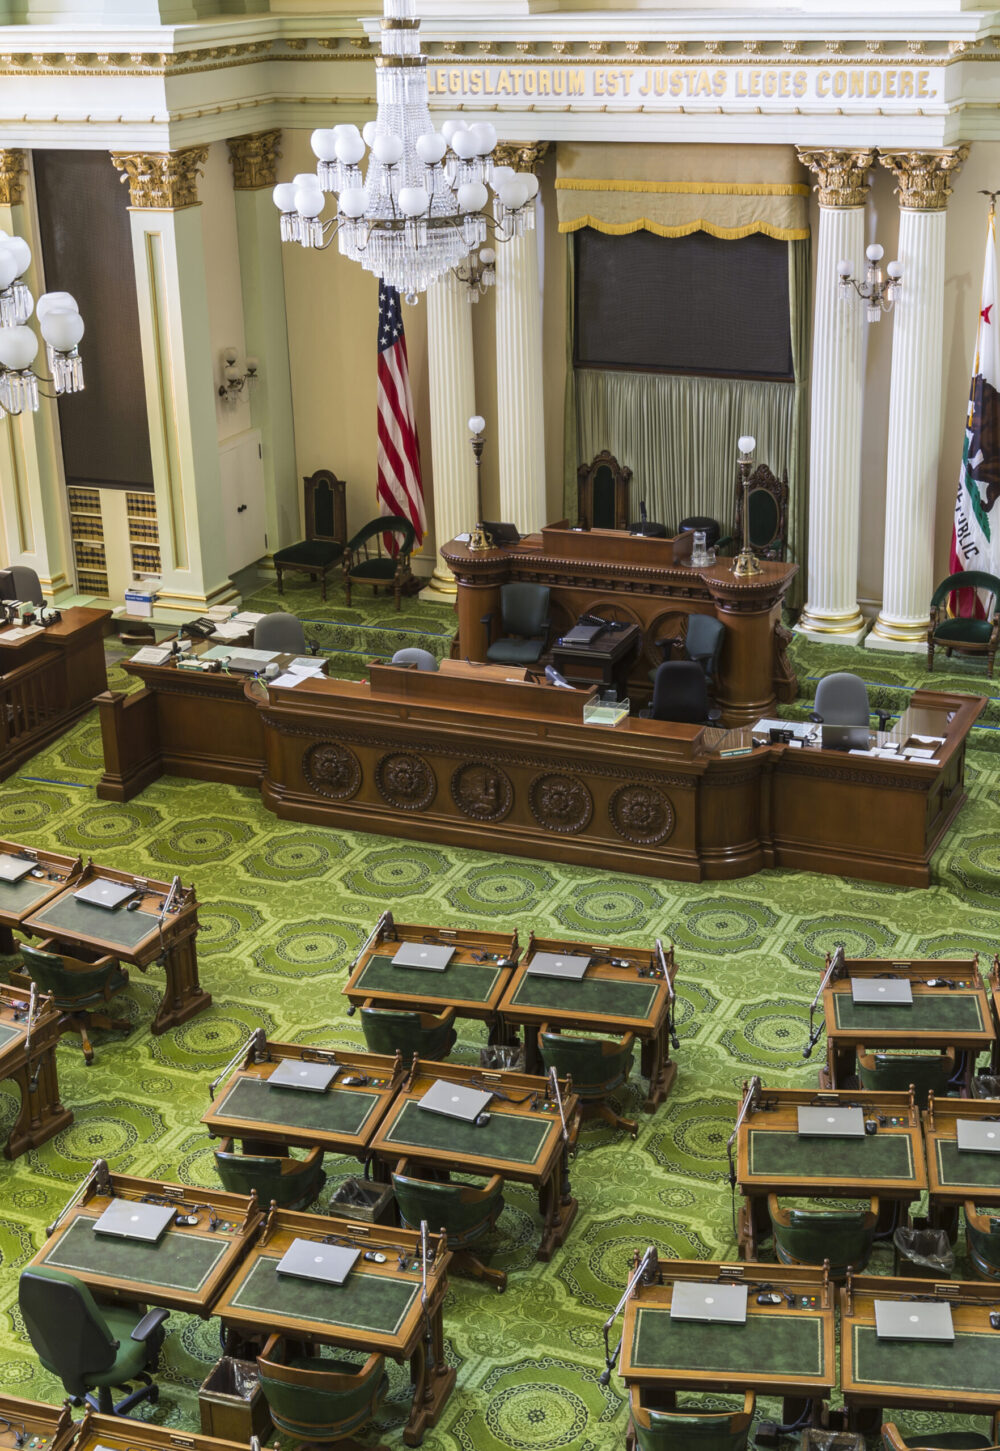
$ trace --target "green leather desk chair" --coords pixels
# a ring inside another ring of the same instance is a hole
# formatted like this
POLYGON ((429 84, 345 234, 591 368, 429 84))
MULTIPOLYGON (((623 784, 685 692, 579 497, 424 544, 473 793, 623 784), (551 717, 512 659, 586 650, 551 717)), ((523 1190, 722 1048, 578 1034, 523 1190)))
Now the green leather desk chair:
MULTIPOLYGON (((682 636, 658 639, 656 643, 663 650, 664 660, 669 660, 671 649, 676 647, 684 652, 684 658, 699 664, 705 676, 706 683, 711 689, 716 683, 718 664, 725 637, 725 625, 714 616, 705 614, 693 613, 688 617, 686 633, 682 636)), ((649 679, 655 682, 658 666, 649 670, 649 679)))
POLYGON ((307 1356, 293 1353, 280 1335, 274 1334, 267 1341, 257 1359, 261 1387, 276 1429, 297 1442, 324 1445, 335 1444, 339 1451, 381 1451, 378 1447, 366 1443, 364 1448, 351 1438, 374 1418, 389 1386, 382 1354, 371 1354, 363 1364, 331 1357, 307 1356))
POLYGON ((554 1067, 560 1079, 571 1075, 573 1091, 579 1096, 584 1117, 600 1117, 613 1126, 627 1130, 635 1138, 637 1133, 637 1121, 626 1118, 615 1111, 607 1101, 608 1097, 627 1082, 631 1070, 635 1037, 631 1031, 618 1040, 571 1035, 544 1022, 538 1032, 538 1047, 546 1072, 554 1067))
POLYGON ((480 620, 487 632, 487 660, 494 663, 526 666, 537 662, 545 649, 549 630, 550 588, 528 581, 511 581, 501 587, 499 628, 495 630, 495 614, 489 613, 480 620))
POLYGON ((372 587, 376 596, 380 587, 390 588, 394 593, 396 611, 400 610, 402 591, 413 578, 410 566, 410 558, 415 542, 415 531, 410 521, 402 516, 385 516, 370 521, 347 543, 344 560, 344 570, 346 603, 350 607, 352 585, 361 584, 372 587), (398 551, 394 556, 387 551, 383 553, 385 533, 393 535, 398 545, 398 551))
POLYGON ((931 600, 930 621, 927 637, 927 670, 932 672, 935 648, 940 645, 950 659, 953 649, 965 654, 986 655, 988 678, 992 678, 995 658, 1000 640, 1000 579, 982 571, 966 571, 951 575, 938 586, 931 600), (960 589, 976 589, 989 595, 984 618, 948 617, 946 603, 950 594, 960 589))
POLYGON ((966 1238, 969 1257, 977 1277, 1000 1283, 1000 1213, 988 1211, 980 1212, 973 1201, 965 1201, 966 1238))
POLYGON ((361 1022, 367 1048, 373 1053, 394 1055, 398 1049, 402 1054, 404 1061, 409 1062, 415 1052, 422 1058, 439 1061, 447 1057, 456 1041, 457 1034, 454 1028, 455 1009, 449 1006, 440 1015, 424 1012, 363 1006, 361 1010, 361 1022))
POLYGON ((995 1415, 992 1420, 991 1435, 970 1430, 925 1431, 919 1434, 903 1437, 894 1423, 884 1423, 881 1429, 883 1451, 941 1451, 988 1451, 1000 1451, 1000 1415, 995 1415))
POLYGON ((912 1083, 920 1107, 926 1107, 928 1093, 932 1091, 937 1096, 947 1096, 950 1082, 956 1072, 956 1050, 949 1047, 939 1054, 915 1055, 911 1056, 867 1051, 863 1046, 858 1048, 857 1055, 860 1082, 862 1089, 880 1091, 907 1091, 912 1083))
POLYGON ((631 1451, 745 1451, 755 1408, 755 1394, 746 1391, 742 1409, 738 1411, 697 1411, 678 1408, 658 1409, 653 1402, 655 1393, 648 1387, 632 1386, 629 1395, 630 1421, 625 1445, 631 1451))
POLYGON ((870 1258, 878 1217, 878 1198, 872 1198, 867 1209, 863 1207, 833 1210, 782 1208, 777 1195, 768 1195, 768 1208, 778 1262, 790 1265, 819 1265, 829 1259, 831 1279, 843 1279, 849 1266, 861 1273, 870 1258))
POLYGON ((229 1192, 245 1195, 256 1189, 260 1204, 266 1208, 273 1200, 279 1207, 296 1210, 305 1208, 317 1199, 327 1180, 322 1167, 324 1149, 317 1147, 311 1149, 304 1161, 291 1158, 233 1153, 233 1139, 224 1138, 215 1151, 216 1168, 223 1186, 229 1192))
POLYGON ((93 1063, 94 1052, 89 1035, 90 1027, 130 1032, 132 1025, 128 1019, 113 1017, 102 1011, 95 1011, 98 1005, 106 1003, 129 984, 129 975, 112 956, 99 957, 91 963, 66 958, 52 949, 55 944, 46 939, 37 947, 24 943, 21 950, 25 970, 37 984, 40 992, 50 994, 62 1017, 61 1030, 80 1033, 86 1065, 93 1063))
POLYGON ((499 1293, 506 1289, 507 1277, 505 1272, 489 1268, 474 1253, 471 1246, 493 1229, 504 1207, 502 1175, 494 1174, 482 1188, 467 1184, 422 1180, 409 1173, 409 1162, 405 1159, 398 1162, 391 1178, 402 1225, 417 1230, 424 1219, 433 1231, 446 1230, 449 1250, 454 1254, 453 1266, 455 1273, 471 1276, 494 1284, 499 1293))
POLYGON ((159 1388, 152 1382, 164 1336, 162 1326, 169 1312, 159 1308, 143 1314, 131 1306, 98 1305, 88 1287, 67 1272, 47 1267, 30 1267, 22 1271, 19 1282, 19 1307, 28 1335, 44 1369, 56 1376, 75 1405, 85 1401, 103 1414, 125 1414, 141 1400, 158 1401, 159 1388), (141 1385, 117 1403, 113 1402, 112 1387, 124 1388, 137 1379, 141 1385))

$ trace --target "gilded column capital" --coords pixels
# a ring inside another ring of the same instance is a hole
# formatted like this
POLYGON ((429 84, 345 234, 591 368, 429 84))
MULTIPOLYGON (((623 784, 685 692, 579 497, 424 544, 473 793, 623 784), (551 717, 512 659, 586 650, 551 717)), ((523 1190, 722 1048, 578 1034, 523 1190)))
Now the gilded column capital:
POLYGON ((875 153, 873 149, 831 149, 797 148, 798 160, 818 178, 814 186, 821 206, 831 208, 857 208, 865 205, 869 190, 867 176, 874 165, 875 153))
POLYGON ((495 165, 507 165, 518 171, 535 172, 551 144, 547 140, 538 142, 499 142, 493 152, 495 165))
POLYGON ((250 191, 273 187, 277 180, 276 164, 282 153, 279 148, 281 139, 280 128, 226 139, 233 172, 233 189, 250 191))
POLYGON ((957 172, 967 157, 970 149, 967 143, 957 147, 928 151, 879 151, 880 165, 891 171, 897 182, 896 191, 901 209, 917 211, 944 211, 952 192, 949 181, 957 172))
POLYGON ((177 210, 198 205, 197 179, 207 160, 208 146, 203 145, 183 148, 176 151, 159 153, 111 153, 111 160, 116 169, 123 173, 121 180, 128 181, 131 207, 135 209, 177 210))
POLYGON ((8 206, 19 204, 23 201, 23 178, 26 172, 26 154, 24 150, 16 149, 2 149, 0 153, 0 204, 8 206))

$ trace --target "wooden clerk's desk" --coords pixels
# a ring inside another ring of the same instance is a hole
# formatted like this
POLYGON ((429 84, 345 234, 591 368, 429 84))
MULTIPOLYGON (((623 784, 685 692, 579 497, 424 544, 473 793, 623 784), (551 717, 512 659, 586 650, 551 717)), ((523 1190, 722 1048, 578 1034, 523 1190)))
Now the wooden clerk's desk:
POLYGON ((62 611, 60 621, 17 639, 17 626, 0 627, 0 780, 4 778, 89 709, 95 696, 108 688, 103 641, 111 611, 78 606, 62 611))
POLYGON ((911 886, 929 885, 931 855, 964 800, 965 740, 984 703, 981 697, 916 691, 909 714, 946 737, 936 764, 770 744, 730 757, 706 748, 705 727, 629 718, 612 727, 585 724, 582 712, 596 691, 567 691, 532 682, 372 665, 368 682, 310 678, 294 688, 251 686, 230 677, 127 664, 147 688, 128 696, 109 692, 99 699, 106 766, 97 791, 103 799, 126 801, 163 772, 257 786, 267 807, 285 819, 680 880, 733 879, 773 866, 835 873, 911 886), (219 682, 229 691, 220 705, 219 682))
POLYGON ((484 661, 488 643, 482 619, 491 612, 499 619, 501 585, 514 579, 547 585, 551 592, 551 639, 564 634, 585 611, 633 623, 641 629, 642 645, 628 676, 634 699, 650 694, 649 670, 665 659, 656 641, 684 634, 689 614, 704 613, 720 619, 727 628, 719 670, 718 701, 727 724, 746 724, 774 713, 776 702, 793 700, 798 692, 797 680, 784 652, 790 637, 781 624, 782 601, 799 566, 760 560, 761 574, 741 580, 732 576, 733 560, 721 559, 705 570, 690 567, 691 533, 671 538, 651 538, 608 529, 576 530, 563 523, 551 525, 511 546, 473 553, 459 540, 448 543, 440 551, 458 581, 459 656, 484 661))

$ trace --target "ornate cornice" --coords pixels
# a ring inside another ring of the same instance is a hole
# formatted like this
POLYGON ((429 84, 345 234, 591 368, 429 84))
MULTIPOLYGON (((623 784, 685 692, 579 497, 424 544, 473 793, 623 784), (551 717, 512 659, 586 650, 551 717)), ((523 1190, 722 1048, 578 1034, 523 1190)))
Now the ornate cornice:
POLYGON ((177 210, 198 205, 197 179, 207 160, 208 146, 190 146, 173 152, 149 153, 111 153, 111 160, 116 169, 123 173, 121 180, 128 180, 131 207, 135 209, 177 210))
POLYGON ((256 190, 273 187, 277 181, 276 164, 281 155, 280 148, 281 130, 276 129, 228 138, 227 145, 233 170, 233 190, 256 190))
POLYGON ((23 149, 0 150, 0 205, 10 206, 20 204, 23 200, 23 178, 26 172, 26 154, 23 149))
POLYGON ((495 164, 509 166, 518 171, 536 172, 538 167, 549 148, 550 143, 546 140, 537 142, 499 142, 495 150, 494 157, 495 164))
POLYGON ((892 172, 897 182, 896 191, 901 209, 920 211, 944 211, 952 192, 949 180, 959 170, 969 153, 968 143, 956 147, 930 151, 879 151, 879 163, 892 172))
POLYGON ((832 208, 853 208, 865 206, 869 189, 867 177, 874 165, 874 149, 855 149, 849 150, 797 148, 799 161, 819 178, 814 186, 821 206, 832 208))

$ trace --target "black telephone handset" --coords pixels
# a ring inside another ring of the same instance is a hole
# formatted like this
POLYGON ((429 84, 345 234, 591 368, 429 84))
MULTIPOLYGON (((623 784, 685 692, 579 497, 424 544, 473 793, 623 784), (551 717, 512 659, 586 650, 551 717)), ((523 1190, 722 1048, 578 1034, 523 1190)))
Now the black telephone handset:
POLYGON ((194 620, 187 622, 182 626, 182 630, 189 635, 196 638, 205 639, 210 638, 215 632, 215 622, 206 617, 201 617, 194 620))
POLYGON ((592 612, 588 612, 580 616, 578 624, 589 625, 612 631, 617 631, 626 628, 625 623, 608 619, 592 612))

